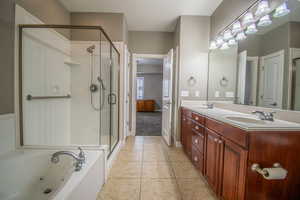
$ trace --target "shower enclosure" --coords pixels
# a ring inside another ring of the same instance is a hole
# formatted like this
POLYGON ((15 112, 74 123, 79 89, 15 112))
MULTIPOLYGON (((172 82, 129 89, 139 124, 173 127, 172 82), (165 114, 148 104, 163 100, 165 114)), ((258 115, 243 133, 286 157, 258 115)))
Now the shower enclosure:
POLYGON ((19 26, 19 39, 18 43, 19 49, 19 112, 20 144, 26 146, 74 146, 78 145, 87 146, 92 146, 107 145, 111 154, 119 140, 119 128, 118 124, 119 118, 119 75, 120 55, 117 49, 111 40, 102 28, 98 26, 47 25, 40 25, 32 24, 19 26))

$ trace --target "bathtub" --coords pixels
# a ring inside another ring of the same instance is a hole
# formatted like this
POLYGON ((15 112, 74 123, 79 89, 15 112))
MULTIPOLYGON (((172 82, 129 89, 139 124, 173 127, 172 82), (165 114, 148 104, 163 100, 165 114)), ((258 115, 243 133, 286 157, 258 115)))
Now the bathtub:
MULTIPOLYGON (((75 172, 72 158, 64 155, 60 157, 60 162, 56 164, 51 163, 50 159, 52 154, 58 150, 20 150, 5 154, 0 156, 0 200, 83 200, 95 200, 97 195, 105 181, 106 165, 106 153, 105 148, 97 148, 93 149, 83 149, 86 155, 87 160, 80 172, 75 172)), ((74 148, 73 152, 78 153, 74 148)))

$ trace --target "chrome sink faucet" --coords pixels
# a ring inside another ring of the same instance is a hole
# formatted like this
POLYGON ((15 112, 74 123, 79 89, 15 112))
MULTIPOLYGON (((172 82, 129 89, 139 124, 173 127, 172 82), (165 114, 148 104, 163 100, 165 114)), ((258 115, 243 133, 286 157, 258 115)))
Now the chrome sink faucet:
POLYGON ((57 163, 59 162, 59 156, 62 155, 67 155, 72 157, 76 162, 74 165, 75 167, 75 171, 79 171, 81 170, 84 163, 85 163, 86 159, 85 153, 83 151, 79 146, 78 148, 80 151, 78 155, 77 155, 74 153, 70 151, 59 151, 53 154, 51 158, 51 162, 56 164, 57 163))
POLYGON ((256 111, 251 112, 254 114, 258 114, 259 119, 261 120, 274 121, 274 115, 272 115, 276 112, 270 112, 256 111))

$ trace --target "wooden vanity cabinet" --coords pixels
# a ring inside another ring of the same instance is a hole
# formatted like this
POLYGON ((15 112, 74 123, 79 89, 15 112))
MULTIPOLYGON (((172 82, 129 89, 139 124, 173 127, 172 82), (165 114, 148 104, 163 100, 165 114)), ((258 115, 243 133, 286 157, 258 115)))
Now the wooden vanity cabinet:
POLYGON ((215 192, 220 200, 300 200, 300 159, 299 155, 300 151, 300 131, 247 131, 234 127, 229 124, 214 120, 200 115, 186 108, 182 108, 181 133, 181 139, 184 150, 195 166, 204 176, 211 187, 215 192), (280 163, 282 167, 288 171, 287 177, 283 180, 270 180, 264 179, 261 175, 256 172, 251 170, 251 166, 256 162, 263 168, 272 167, 274 163, 280 163))

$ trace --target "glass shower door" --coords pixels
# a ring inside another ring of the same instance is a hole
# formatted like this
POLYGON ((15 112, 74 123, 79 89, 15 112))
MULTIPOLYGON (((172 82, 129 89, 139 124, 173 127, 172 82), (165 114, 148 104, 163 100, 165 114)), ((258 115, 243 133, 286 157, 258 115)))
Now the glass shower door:
POLYGON ((110 114, 111 120, 110 119, 111 125, 111 145, 110 147, 112 152, 119 140, 119 124, 118 126, 119 120, 119 112, 118 108, 119 102, 118 94, 119 88, 119 55, 116 49, 112 47, 111 50, 111 75, 110 73, 111 81, 111 92, 110 96, 111 116, 110 114))

